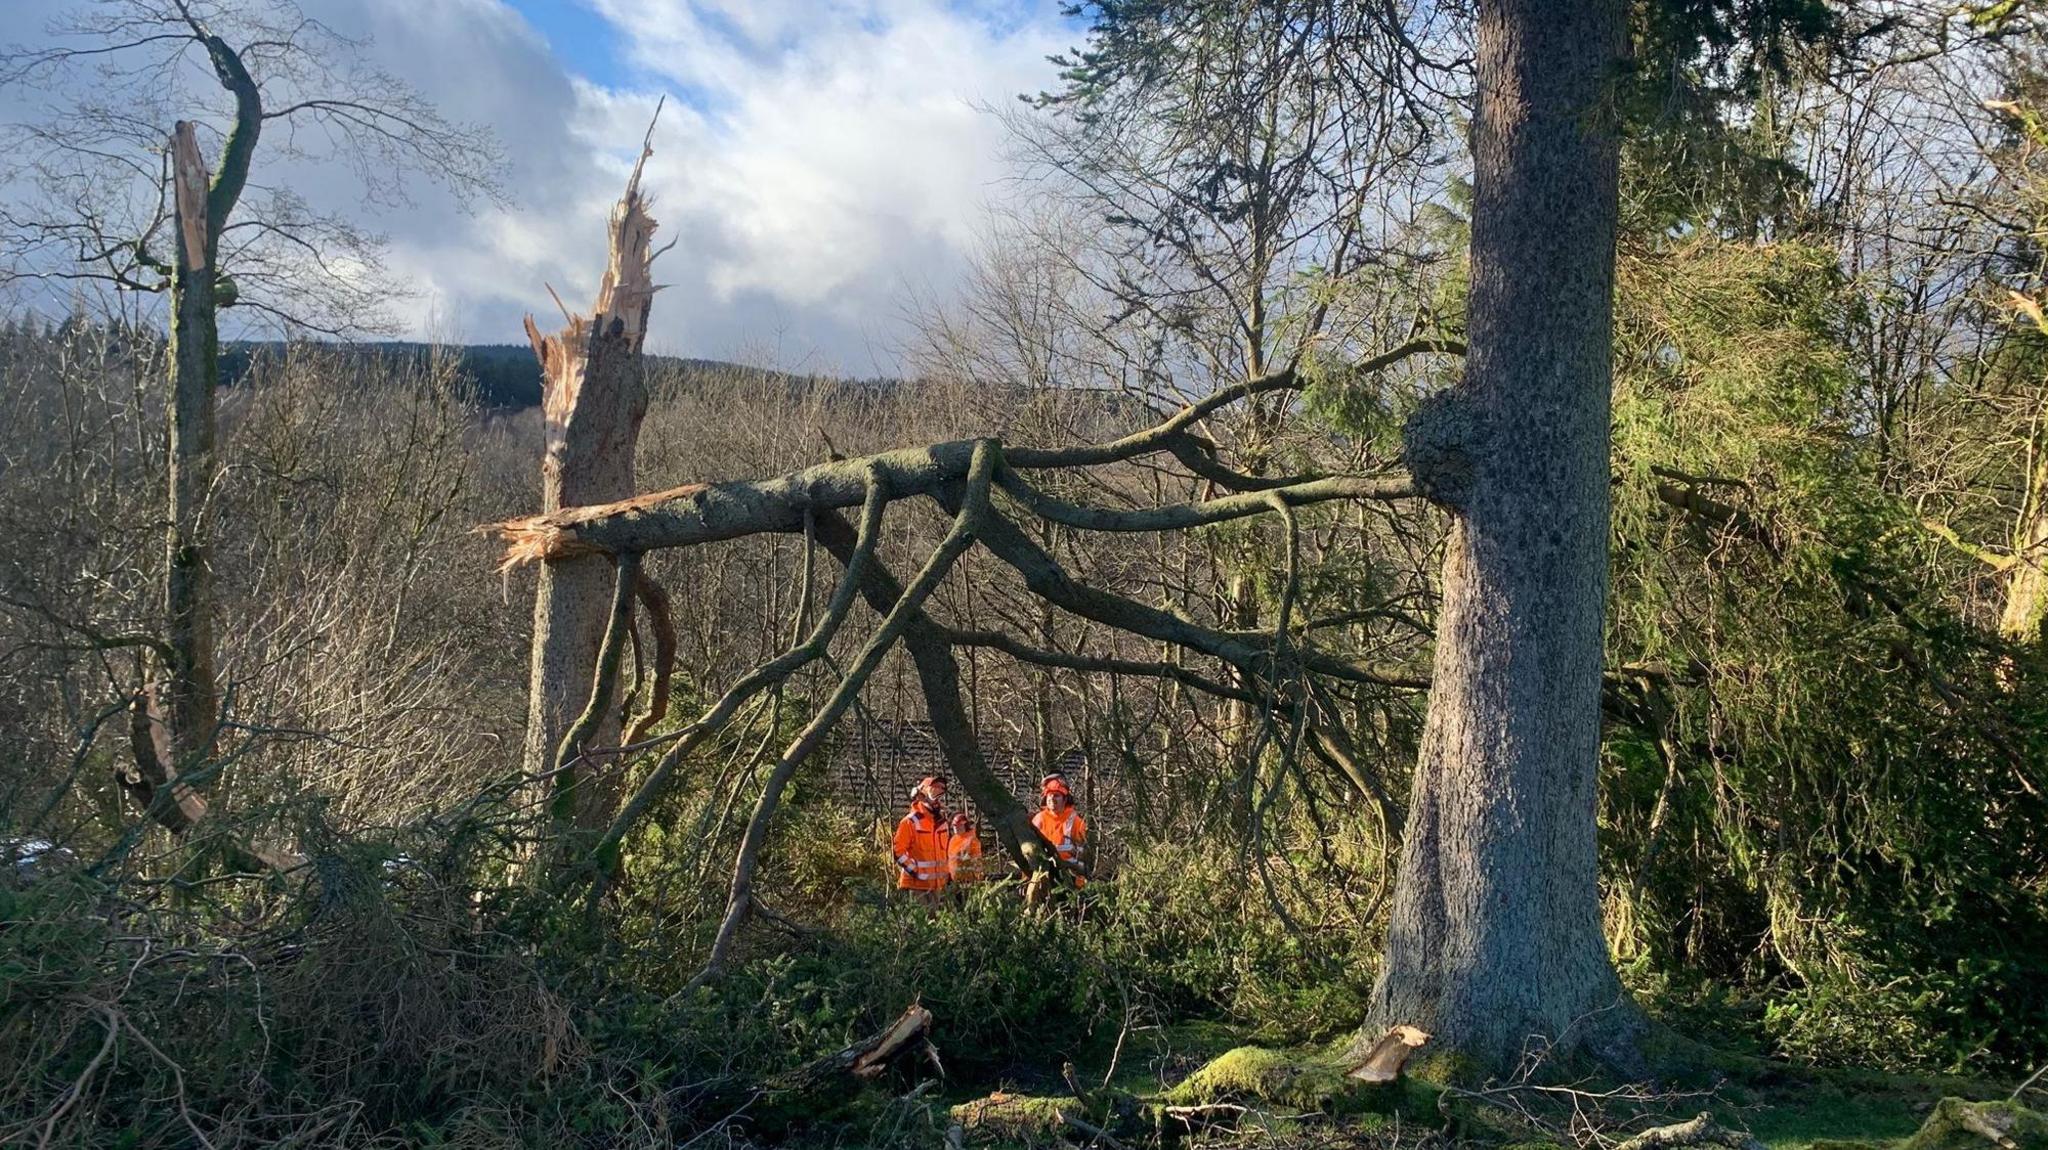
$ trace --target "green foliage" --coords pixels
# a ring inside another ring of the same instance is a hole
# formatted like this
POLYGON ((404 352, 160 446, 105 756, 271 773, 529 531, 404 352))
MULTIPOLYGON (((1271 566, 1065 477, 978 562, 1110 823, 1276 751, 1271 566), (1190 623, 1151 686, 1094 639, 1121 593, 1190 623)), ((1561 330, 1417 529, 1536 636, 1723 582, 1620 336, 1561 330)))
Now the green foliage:
POLYGON ((2013 784, 2048 748, 2038 740, 2041 680, 1977 637, 1919 582, 1914 514, 1884 488, 1858 448, 1845 399, 1851 383, 1835 341, 1845 298, 1830 255, 1806 249, 1698 241, 1638 250, 1625 259, 1615 403, 1617 460, 1614 646, 1621 661, 1660 669, 1705 689, 1674 689, 1648 679, 1623 698, 1635 721, 1609 739, 1605 816, 1610 868, 1628 894, 1630 937, 1667 963, 1729 979, 1777 981, 1794 989, 1764 1021, 1764 1031, 1786 1055, 1896 1067, 2023 1061, 2038 1054, 2048 1005, 2039 992, 2048 945, 2041 848, 2006 811, 2039 807, 2013 784))
MULTIPOLYGON (((1138 984, 1170 1014, 1214 1012, 1273 1042, 1318 1042, 1349 1032, 1360 1018, 1376 967, 1377 950, 1370 923, 1337 921, 1308 938, 1298 937, 1254 888, 1232 854, 1162 842, 1134 851, 1125 863, 1098 922, 1117 961, 1144 975, 1138 984)), ((1344 894, 1331 886, 1307 891, 1296 913, 1319 901, 1327 914, 1347 905, 1344 894)))

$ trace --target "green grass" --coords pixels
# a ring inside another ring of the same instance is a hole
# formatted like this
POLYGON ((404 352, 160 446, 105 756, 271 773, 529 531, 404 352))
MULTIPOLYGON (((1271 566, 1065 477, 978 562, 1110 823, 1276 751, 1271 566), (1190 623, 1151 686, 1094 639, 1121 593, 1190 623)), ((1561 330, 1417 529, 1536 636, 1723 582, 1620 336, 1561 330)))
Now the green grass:
POLYGON ((1880 1145, 1905 1140, 1915 1132, 1941 1098, 1952 1096, 1978 1100, 2004 1097, 2004 1092, 1990 1085, 1959 1078, 1903 1075, 1851 1070, 1815 1070, 1762 1062, 1731 1094, 1738 1099, 1747 1094, 1753 1104, 1728 1111, 1727 1119, 1745 1124, 1758 1139, 1774 1150, 1807 1150, 1819 1141, 1869 1142, 1880 1145))

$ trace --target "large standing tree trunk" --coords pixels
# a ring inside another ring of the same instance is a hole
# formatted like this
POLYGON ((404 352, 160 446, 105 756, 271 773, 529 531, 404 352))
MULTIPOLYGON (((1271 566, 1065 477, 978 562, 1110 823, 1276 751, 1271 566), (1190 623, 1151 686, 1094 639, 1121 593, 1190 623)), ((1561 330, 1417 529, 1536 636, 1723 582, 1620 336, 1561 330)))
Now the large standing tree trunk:
POLYGON ((1620 0, 1481 0, 1478 18, 1478 90, 1468 363, 1463 384, 1425 405, 1408 428, 1407 453, 1419 486, 1456 513, 1444 571, 1434 675, 1382 971, 1364 1041, 1402 1022, 1419 1026, 1484 1068, 1509 1067, 1532 1036, 1630 1062, 1637 1015, 1619 986, 1603 936, 1597 883, 1595 801, 1609 526, 1610 357, 1618 150, 1611 86, 1627 45, 1620 0))
MULTIPOLYGON (((634 455, 647 401, 642 350, 654 286, 651 281, 653 220, 639 191, 641 167, 637 166, 611 218, 608 266, 598 292, 593 317, 571 316, 559 334, 543 335, 529 316, 525 325, 542 368, 546 450, 542 465, 542 503, 547 511, 623 500, 635 494, 634 455)), ((540 571, 531 654, 529 720, 523 762, 530 774, 548 771, 563 737, 589 701, 599 647, 606 629, 615 579, 612 560, 599 555, 546 562, 540 571)), ((577 764, 555 777, 552 809, 556 818, 591 830, 603 830, 617 804, 620 774, 577 764)), ((607 746, 619 742, 619 715, 608 713, 585 746, 607 746)))

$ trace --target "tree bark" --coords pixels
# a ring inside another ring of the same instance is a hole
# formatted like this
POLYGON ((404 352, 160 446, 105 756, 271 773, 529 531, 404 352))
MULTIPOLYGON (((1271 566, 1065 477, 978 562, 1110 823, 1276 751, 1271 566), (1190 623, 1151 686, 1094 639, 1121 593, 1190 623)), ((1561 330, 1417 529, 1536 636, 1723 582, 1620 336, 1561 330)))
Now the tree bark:
POLYGON ((215 745, 219 703, 214 664, 209 558, 203 523, 205 501, 217 470, 215 457, 218 344, 214 249, 208 199, 208 177, 191 122, 177 123, 171 142, 176 221, 176 260, 170 283, 171 339, 168 389, 166 583, 166 638, 169 654, 162 691, 170 777, 210 756, 215 745))
POLYGON ((1624 11, 1618 0, 1486 0, 1479 6, 1468 364, 1463 384, 1425 404, 1408 426, 1405 449, 1417 486, 1453 510, 1430 698, 1391 917, 1386 957, 1361 1045, 1397 1024, 1415 1024, 1484 1070, 1509 1067, 1532 1037, 1622 1064, 1632 1063, 1637 1014, 1619 985, 1603 935, 1597 880, 1595 802, 1608 537, 1612 293, 1619 147, 1609 89, 1626 49, 1624 11))
MULTIPOLYGON (((546 449, 542 465, 542 504, 546 512, 623 500, 634 494, 634 456, 647 402, 642 349, 654 288, 651 279, 653 221, 638 187, 642 168, 637 166, 610 220, 609 262, 590 318, 572 314, 559 334, 543 335, 529 316, 525 325, 542 369, 546 449)), ((541 567, 536 598, 530 668, 529 718, 523 760, 529 774, 547 771, 563 736, 585 706, 606 627, 614 582, 613 564, 600 555, 551 560, 541 567)), ((579 828, 601 831, 618 805, 621 778, 616 770, 600 773, 578 764, 554 780, 558 793, 574 794, 573 810, 562 812, 579 828)), ((607 712, 587 743, 593 747, 618 743, 620 716, 607 712)))

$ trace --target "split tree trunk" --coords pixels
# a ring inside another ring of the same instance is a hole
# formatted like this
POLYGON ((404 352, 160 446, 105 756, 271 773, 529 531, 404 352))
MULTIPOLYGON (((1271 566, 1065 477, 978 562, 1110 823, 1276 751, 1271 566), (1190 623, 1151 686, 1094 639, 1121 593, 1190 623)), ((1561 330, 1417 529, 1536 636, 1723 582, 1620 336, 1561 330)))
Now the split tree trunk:
POLYGON ((1386 957, 1363 1042, 1397 1024, 1414 1024, 1485 1069, 1510 1067, 1531 1036, 1630 1062, 1637 1017, 1619 986, 1603 936, 1597 880, 1595 801, 1608 536, 1612 285, 1617 211, 1618 142, 1610 87, 1625 51, 1624 7, 1616 0, 1482 0, 1478 15, 1478 79, 1468 367, 1461 386, 1425 405, 1408 427, 1407 455, 1421 487, 1456 513, 1445 566, 1432 688, 1392 911, 1386 957))
POLYGON ((208 805, 181 773, 192 774, 214 757, 222 719, 214 658, 210 559, 205 506, 219 472, 215 455, 219 308, 234 300, 233 282, 218 271, 218 241, 243 192, 264 119, 261 92, 237 53, 216 35, 202 37, 218 82, 235 100, 235 119, 223 149, 218 173, 210 181, 192 123, 177 122, 170 140, 174 248, 171 265, 156 264, 138 244, 142 261, 163 273, 169 286, 170 356, 168 380, 165 610, 160 676, 138 693, 131 716, 132 770, 122 769, 117 778, 156 822, 175 833, 185 833, 205 815, 208 805))
POLYGON ((174 764, 186 764, 209 756, 215 742, 219 703, 215 677, 209 558, 202 522, 206 497, 218 468, 214 454, 217 426, 215 396, 218 368, 216 272, 207 206, 208 177, 191 123, 179 122, 172 143, 177 233, 176 263, 170 290, 172 312, 168 411, 166 633, 171 658, 164 692, 174 764))
MULTIPOLYGON (((634 457, 647 400, 642 350, 654 287, 651 281, 651 238, 656 227, 638 187, 646 149, 610 219, 608 265, 590 318, 572 314, 559 334, 543 335, 529 315, 525 325, 542 370, 546 449, 542 465, 542 504, 547 512, 626 499, 635 494, 634 457)), ((539 575, 530 666, 529 720, 522 762, 530 774, 548 771, 563 738, 588 701, 615 581, 613 561, 601 555, 546 561, 539 575)), ((554 777, 551 808, 556 818, 585 829, 603 830, 617 804, 621 777, 616 769, 599 772, 579 763, 554 777)), ((620 716, 608 712, 585 746, 607 746, 619 743, 620 716)))
POLYGON ((167 268, 170 332, 167 408, 164 627, 160 674, 134 701, 131 747, 134 769, 120 772, 120 780, 153 820, 175 833, 183 833, 203 819, 208 806, 192 785, 179 779, 213 758, 222 719, 214 655, 210 559, 205 506, 219 470, 215 456, 218 365, 218 310, 225 285, 217 270, 218 236, 239 199, 261 124, 260 94, 237 56, 215 37, 207 42, 221 84, 237 98, 236 122, 223 153, 220 175, 210 181, 192 123, 177 122, 169 143, 174 214, 173 263, 167 268))

